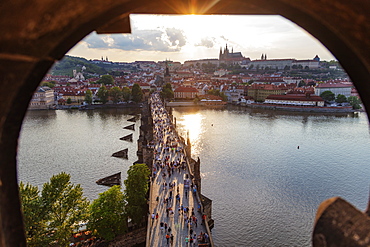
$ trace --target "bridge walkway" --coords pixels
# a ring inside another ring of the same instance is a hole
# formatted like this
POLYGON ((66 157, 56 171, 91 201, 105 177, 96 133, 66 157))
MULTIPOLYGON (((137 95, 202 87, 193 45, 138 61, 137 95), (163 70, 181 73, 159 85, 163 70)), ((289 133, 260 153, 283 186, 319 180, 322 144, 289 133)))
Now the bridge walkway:
POLYGON ((202 213, 197 209, 201 207, 193 190, 197 187, 192 185, 184 152, 184 145, 174 130, 170 119, 157 94, 153 94, 151 100, 151 107, 154 126, 154 141, 155 159, 153 162, 153 179, 151 184, 150 211, 151 215, 149 224, 150 228, 149 244, 147 246, 155 247, 174 246, 178 247, 195 246, 199 244, 208 242, 209 238, 207 234, 205 224, 202 224, 202 213), (167 241, 166 235, 170 237, 167 241), (188 212, 185 211, 188 207, 188 212), (193 243, 191 245, 191 238, 193 243))

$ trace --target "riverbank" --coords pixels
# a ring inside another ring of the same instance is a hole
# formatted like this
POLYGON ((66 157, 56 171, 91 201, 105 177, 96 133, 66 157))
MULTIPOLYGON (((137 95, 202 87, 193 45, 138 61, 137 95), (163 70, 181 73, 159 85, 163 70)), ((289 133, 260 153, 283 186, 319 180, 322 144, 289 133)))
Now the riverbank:
POLYGON ((281 105, 270 104, 258 103, 255 103, 251 104, 247 104, 243 106, 251 108, 256 108, 272 110, 284 111, 305 112, 326 113, 352 113, 360 110, 353 110, 351 106, 333 107, 329 107, 309 106, 301 106, 281 105))

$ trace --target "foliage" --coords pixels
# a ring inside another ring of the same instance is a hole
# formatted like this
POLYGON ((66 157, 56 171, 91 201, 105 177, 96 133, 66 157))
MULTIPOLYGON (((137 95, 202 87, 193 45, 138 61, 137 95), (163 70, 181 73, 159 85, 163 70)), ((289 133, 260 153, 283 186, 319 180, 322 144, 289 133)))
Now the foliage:
POLYGON ((28 184, 26 185, 21 182, 19 185, 20 196, 23 214, 25 228, 25 232, 27 241, 27 245, 31 247, 43 246, 47 245, 48 239, 46 233, 46 214, 43 206, 38 187, 28 184))
POLYGON ((149 187, 148 182, 150 171, 146 164, 133 164, 127 172, 128 176, 124 183, 126 187, 125 192, 126 199, 127 203, 126 210, 128 216, 134 224, 140 224, 142 221, 146 213, 147 200, 146 197, 149 187))
POLYGON ((71 98, 68 98, 66 102, 67 104, 71 104, 72 102, 71 98))
POLYGON ((219 96, 221 97, 223 101, 227 101, 227 97, 224 93, 219 91, 220 90, 214 89, 212 89, 208 91, 208 94, 213 95, 219 96))
POLYGON ((307 83, 307 86, 315 86, 317 84, 313 81, 311 81, 307 83))
POLYGON ((78 185, 73 185, 70 181, 70 175, 65 173, 61 173, 52 177, 49 182, 44 184, 41 194, 38 188, 29 184, 25 185, 21 182, 19 186, 21 200, 28 246, 47 246, 54 242, 61 246, 68 246, 73 229, 72 227, 81 221, 85 221, 87 218, 88 201, 83 195, 82 188, 78 185))
POLYGON ((170 83, 166 83, 163 87, 161 92, 160 94, 163 99, 169 100, 173 98, 174 98, 174 93, 172 89, 172 87, 170 83))
POLYGON ((89 88, 88 90, 86 90, 85 96, 85 100, 87 104, 91 104, 93 99, 92 96, 92 92, 89 88))
POLYGON ((304 80, 302 80, 298 83, 298 87, 306 86, 306 82, 305 84, 304 80))
POLYGON ((117 185, 112 187, 108 190, 104 192, 99 194, 99 198, 93 201, 93 202, 90 206, 90 214, 88 226, 88 229, 96 230, 97 235, 109 241, 110 240, 114 239, 117 235, 122 234, 127 230, 127 218, 125 210, 126 203, 125 205, 124 195, 120 189, 120 186, 117 185))
POLYGON ((102 75, 101 78, 95 83, 107 85, 108 84, 114 84, 114 78, 110 75, 102 75))
POLYGON ((105 85, 102 85, 99 89, 97 93, 97 96, 104 105, 108 100, 108 96, 109 96, 107 88, 106 89, 105 85))
POLYGON ((127 102, 131 99, 131 92, 129 88, 128 87, 124 87, 123 86, 122 91, 123 100, 127 102))
POLYGON ((49 81, 45 81, 41 83, 42 88, 43 87, 46 86, 50 88, 56 87, 55 86, 56 81, 55 83, 55 81, 51 81, 47 82, 49 81))
POLYGON ((217 69, 217 65, 213 64, 209 62, 207 63, 202 63, 201 66, 202 70, 206 73, 212 73, 217 69))
POLYGON ((50 239, 52 241, 56 241, 61 246, 68 246, 69 239, 73 231, 72 226, 81 221, 85 221, 87 219, 89 202, 87 200, 83 195, 83 190, 79 184, 73 185, 70 181, 70 175, 63 172, 59 174, 51 177, 50 182, 44 184, 42 190, 41 197, 44 208, 47 213, 48 227, 50 239))
POLYGON ((82 68, 82 66, 86 66, 86 70, 83 72, 94 74, 104 74, 107 72, 105 69, 98 66, 89 62, 89 61, 84 58, 80 57, 75 57, 66 55, 61 61, 55 63, 52 68, 51 70, 53 74, 63 75, 67 75, 72 76, 72 70, 78 68, 82 68))
POLYGON ((118 87, 112 87, 109 91, 108 93, 111 98, 111 100, 114 102, 112 103, 117 103, 121 101, 122 97, 122 90, 118 87))
POLYGON ((354 96, 349 96, 347 99, 347 100, 353 108, 354 109, 360 109, 362 108, 361 105, 362 104, 360 99, 358 97, 354 96))
POLYGON ((142 101, 143 97, 143 93, 141 87, 137 84, 135 83, 132 88, 132 100, 137 103, 142 101))
POLYGON ((347 102, 347 99, 345 95, 339 94, 338 94, 335 100, 337 103, 342 103, 347 102))
POLYGON ((329 91, 325 91, 321 93, 320 96, 322 98, 326 101, 331 102, 329 101, 334 101, 335 99, 335 94, 333 92, 329 91))

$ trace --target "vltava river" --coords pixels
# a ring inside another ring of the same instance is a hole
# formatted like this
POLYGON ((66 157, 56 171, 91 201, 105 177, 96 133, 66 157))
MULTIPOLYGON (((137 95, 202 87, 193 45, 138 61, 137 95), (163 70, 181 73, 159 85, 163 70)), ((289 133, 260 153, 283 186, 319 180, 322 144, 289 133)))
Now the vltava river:
MULTIPOLYGON (((255 110, 231 107, 223 110, 180 108, 174 109, 179 131, 184 136, 189 129, 193 158, 201 157, 202 192, 213 200, 213 217, 215 221, 213 234, 216 246, 310 246, 312 226, 318 205, 325 199, 335 196, 341 196, 363 211, 367 206, 370 171, 370 148, 369 129, 366 115, 362 113, 355 117, 351 115, 315 115, 255 110)), ((127 115, 133 110, 95 110, 91 111, 48 111, 30 112, 26 118, 22 128, 18 159, 19 179, 39 186, 48 181, 52 175, 64 171, 71 174, 72 182, 81 184, 85 194, 91 200, 108 188, 94 184, 97 179, 121 171, 125 180, 128 167, 137 159, 136 155, 139 121, 135 124, 135 132, 122 129, 132 123, 126 121, 133 116, 127 115), (111 153, 129 147, 129 161, 111 157, 111 153), (134 132, 134 143, 120 141, 118 138, 134 132)))

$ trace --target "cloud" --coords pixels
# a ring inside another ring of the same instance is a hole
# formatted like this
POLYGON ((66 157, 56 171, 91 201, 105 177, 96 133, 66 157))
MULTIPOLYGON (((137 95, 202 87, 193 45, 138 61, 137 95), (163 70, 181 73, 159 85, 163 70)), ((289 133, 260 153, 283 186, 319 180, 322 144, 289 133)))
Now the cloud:
POLYGON ((83 42, 86 42, 88 48, 103 49, 119 49, 129 51, 154 51, 169 52, 180 51, 182 47, 186 44, 186 37, 183 31, 179 29, 173 28, 167 28, 165 31, 161 30, 137 30, 130 34, 99 35, 94 33, 85 38, 83 42))
POLYGON ((203 46, 207 48, 213 48, 215 43, 214 41, 216 40, 214 38, 210 38, 208 37, 206 38, 202 38, 200 42, 200 43, 195 44, 195 46, 203 46))
POLYGON ((228 39, 224 36, 223 35, 219 37, 225 41, 229 41, 229 39, 228 39))
POLYGON ((185 38, 184 33, 182 30, 174 28, 167 28, 166 31, 166 33, 170 42, 171 42, 172 46, 176 46, 181 47, 185 45, 186 43, 186 36, 185 38))

